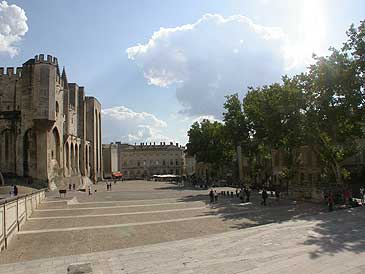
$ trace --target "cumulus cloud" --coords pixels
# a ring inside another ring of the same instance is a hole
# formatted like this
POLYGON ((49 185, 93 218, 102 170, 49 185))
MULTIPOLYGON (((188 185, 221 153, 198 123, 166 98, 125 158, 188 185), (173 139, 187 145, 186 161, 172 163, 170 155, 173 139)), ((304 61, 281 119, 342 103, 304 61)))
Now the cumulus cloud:
POLYGON ((119 106, 115 107, 109 108, 102 110, 103 141, 107 143, 114 141, 119 141, 131 143, 140 142, 169 141, 170 139, 162 134, 161 130, 167 127, 166 122, 157 118, 155 115, 145 112, 136 112, 124 106, 119 106))
POLYGON ((128 58, 134 61, 143 68, 144 75, 149 84, 164 87, 176 84, 176 96, 182 106, 181 112, 190 116, 213 115, 220 118, 225 95, 246 90, 247 86, 254 86, 268 84, 274 81, 278 81, 285 70, 290 64, 285 52, 287 41, 285 34, 279 28, 267 27, 256 24, 250 19, 244 16, 238 15, 226 17, 216 14, 206 14, 196 22, 172 28, 162 28, 154 33, 146 44, 139 44, 127 49, 128 58))
POLYGON ((23 9, 16 5, 9 5, 5 0, 0 3, 0 53, 5 53, 13 56, 17 54, 18 50, 15 46, 16 43, 19 42, 28 30, 27 22, 27 18, 23 9))
POLYGON ((204 120, 208 120, 212 122, 216 122, 223 123, 223 121, 214 117, 213 115, 201 115, 203 116, 199 116, 195 118, 193 118, 191 123, 199 122, 200 123, 204 120))

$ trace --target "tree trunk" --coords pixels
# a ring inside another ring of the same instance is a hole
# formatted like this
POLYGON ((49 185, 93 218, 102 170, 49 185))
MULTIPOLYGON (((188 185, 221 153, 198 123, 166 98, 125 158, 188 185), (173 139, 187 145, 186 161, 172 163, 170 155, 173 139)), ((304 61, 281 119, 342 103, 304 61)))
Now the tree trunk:
POLYGON ((331 163, 332 169, 333 171, 335 176, 336 182, 336 184, 340 185, 344 184, 343 183, 342 177, 340 164, 336 161, 333 161, 332 165, 331 163))
POLYGON ((5 184, 5 182, 2 174, 0 171, 0 182, 1 186, 4 186, 5 184))

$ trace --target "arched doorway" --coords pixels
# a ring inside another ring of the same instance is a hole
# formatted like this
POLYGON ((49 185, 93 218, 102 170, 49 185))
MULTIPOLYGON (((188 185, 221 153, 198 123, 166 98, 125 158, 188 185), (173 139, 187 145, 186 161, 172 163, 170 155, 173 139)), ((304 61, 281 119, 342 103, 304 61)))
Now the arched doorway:
POLYGON ((75 164, 75 152, 74 145, 75 144, 71 143, 71 172, 72 176, 74 174, 75 164))
POLYGON ((36 168, 37 158, 36 136, 33 130, 30 127, 25 133, 23 139, 23 173, 25 177, 30 176, 31 176, 31 171, 35 172, 36 168))
POLYGON ((14 163, 14 147, 15 149, 14 142, 14 136, 13 132, 9 129, 4 129, 0 134, 0 167, 2 171, 7 172, 11 172, 12 167, 14 163))
POLYGON ((75 171, 78 176, 79 170, 79 158, 78 160, 79 155, 78 144, 75 144, 75 171))
POLYGON ((51 143, 51 158, 57 161, 57 164, 60 165, 60 138, 59 133, 57 128, 55 127, 52 132, 51 143))
POLYGON ((70 154, 69 156, 70 151, 69 150, 69 145, 67 141, 65 144, 65 158, 66 158, 64 162, 65 162, 65 166, 68 170, 70 168, 70 164, 69 160, 70 154))

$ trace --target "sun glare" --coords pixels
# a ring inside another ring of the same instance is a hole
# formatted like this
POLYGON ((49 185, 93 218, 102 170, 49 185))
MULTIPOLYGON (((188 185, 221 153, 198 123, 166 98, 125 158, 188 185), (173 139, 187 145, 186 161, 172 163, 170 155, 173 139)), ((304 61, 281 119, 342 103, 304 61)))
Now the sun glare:
POLYGON ((296 41, 290 41, 286 52, 288 56, 288 62, 287 69, 291 69, 296 66, 301 65, 306 65, 312 62, 312 54, 324 54, 326 49, 323 44, 323 40, 325 39, 325 12, 323 6, 323 1, 313 0, 305 0, 297 3, 296 8, 299 10, 296 30, 298 31, 296 41))

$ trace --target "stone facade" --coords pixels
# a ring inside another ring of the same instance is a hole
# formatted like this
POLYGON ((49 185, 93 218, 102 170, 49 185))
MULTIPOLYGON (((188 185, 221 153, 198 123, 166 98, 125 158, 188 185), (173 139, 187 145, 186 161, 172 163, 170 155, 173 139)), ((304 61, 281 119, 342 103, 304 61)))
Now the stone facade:
POLYGON ((112 178, 112 173, 119 171, 118 158, 118 145, 116 144, 103 144, 102 146, 103 160, 103 166, 104 178, 112 178))
POLYGON ((185 155, 186 169, 186 175, 189 176, 193 176, 196 172, 196 160, 194 156, 185 155))
MULTIPOLYGON (((184 147, 178 145, 178 143, 174 144, 171 142, 167 145, 164 141, 159 144, 153 143, 142 143, 138 145, 123 144, 117 141, 116 145, 118 149, 118 171, 122 171, 124 179, 141 179, 150 177, 153 175, 172 174, 177 175, 185 175, 186 171, 184 147)), ((110 145, 103 145, 104 152, 107 153, 110 145)))
POLYGON ((0 68, 0 170, 4 173, 9 175, 22 176, 36 180, 48 182, 50 187, 62 187, 70 181, 64 178, 75 178, 76 182, 81 182, 80 177, 89 178, 94 182, 102 178, 101 133, 100 103, 94 97, 85 97, 85 89, 74 83, 68 83, 65 70, 60 74, 57 58, 47 55, 40 54, 24 63, 22 67, 16 69, 8 67, 4 75, 4 68, 0 68))

